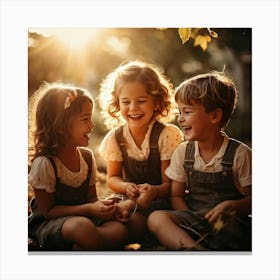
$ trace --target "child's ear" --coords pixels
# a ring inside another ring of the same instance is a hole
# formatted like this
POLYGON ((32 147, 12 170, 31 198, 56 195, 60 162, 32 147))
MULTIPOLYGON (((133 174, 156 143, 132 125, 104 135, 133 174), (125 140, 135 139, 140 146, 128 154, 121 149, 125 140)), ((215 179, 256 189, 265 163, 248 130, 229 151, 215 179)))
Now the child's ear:
POLYGON ((211 121, 213 124, 220 123, 222 118, 223 113, 221 108, 218 108, 213 111, 212 112, 212 116, 211 121))

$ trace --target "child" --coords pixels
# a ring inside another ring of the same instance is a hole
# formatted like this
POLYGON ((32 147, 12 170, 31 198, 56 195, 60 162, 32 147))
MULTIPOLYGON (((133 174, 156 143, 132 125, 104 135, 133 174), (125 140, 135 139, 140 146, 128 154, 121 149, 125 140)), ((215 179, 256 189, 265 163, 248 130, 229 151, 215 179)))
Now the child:
POLYGON ((172 180, 171 203, 174 211, 155 211, 148 218, 148 227, 157 237, 161 243, 171 250, 249 250, 251 245, 250 224, 248 216, 251 212, 251 149, 243 143, 230 138, 223 132, 236 106, 237 94, 235 86, 232 80, 220 72, 213 72, 196 76, 183 82, 175 91, 175 100, 178 104, 179 110, 178 121, 187 141, 179 145, 172 155, 171 163, 165 174, 172 180))
POLYGON ((85 148, 89 143, 89 137, 93 129, 92 114, 94 103, 89 94, 85 89, 59 84, 46 84, 35 93, 31 104, 33 112, 30 117, 34 128, 34 153, 30 172, 28 177, 29 183, 34 189, 35 199, 31 201, 32 212, 28 220, 29 237, 36 239, 45 250, 105 250, 118 249, 127 241, 128 233, 126 226, 115 219, 116 215, 121 219, 127 218, 127 212, 134 208, 135 203, 131 200, 119 205, 110 200, 106 201, 98 201, 95 186, 96 172, 96 163, 91 150, 85 148), (126 213, 126 217, 122 217, 121 213, 126 213))
POLYGON ((181 132, 176 126, 169 124, 163 124, 162 121, 171 118, 171 103, 170 96, 172 87, 168 80, 161 74, 155 66, 139 61, 132 61, 121 65, 106 77, 101 85, 100 100, 100 105, 105 115, 108 128, 114 127, 114 124, 118 126, 108 132, 101 144, 99 150, 104 159, 107 160, 107 166, 108 186, 115 192, 125 195, 129 198, 136 200, 138 207, 142 214, 147 215, 154 209, 170 209, 169 197, 170 193, 170 181, 164 172, 170 162, 171 155, 178 144, 183 140, 181 132))

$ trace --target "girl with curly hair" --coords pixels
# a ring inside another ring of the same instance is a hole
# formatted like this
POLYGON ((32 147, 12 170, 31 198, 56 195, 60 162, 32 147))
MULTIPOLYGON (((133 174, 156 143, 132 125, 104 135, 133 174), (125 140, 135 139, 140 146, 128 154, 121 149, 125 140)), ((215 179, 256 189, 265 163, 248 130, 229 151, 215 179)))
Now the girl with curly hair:
POLYGON ((105 78, 101 85, 100 103, 107 127, 111 129, 104 138, 99 149, 100 153, 107 162, 108 187, 112 190, 136 201, 139 211, 146 216, 155 209, 169 209, 170 180, 165 174, 165 170, 169 165, 171 156, 174 150, 182 140, 182 135, 178 127, 167 123, 172 117, 172 104, 171 99, 172 85, 166 77, 160 72, 156 66, 140 61, 130 61, 119 66, 105 78))

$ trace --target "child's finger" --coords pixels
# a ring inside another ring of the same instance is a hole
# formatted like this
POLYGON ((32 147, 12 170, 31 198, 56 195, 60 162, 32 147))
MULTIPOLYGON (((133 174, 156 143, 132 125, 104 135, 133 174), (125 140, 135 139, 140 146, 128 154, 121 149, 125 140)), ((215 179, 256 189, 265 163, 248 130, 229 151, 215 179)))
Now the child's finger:
POLYGON ((219 213, 214 212, 216 211, 210 210, 207 214, 206 212, 205 218, 209 223, 213 223, 216 222, 217 218, 218 220, 219 213))
POLYGON ((109 206, 114 204, 114 200, 109 199, 107 200, 103 200, 101 201, 104 205, 109 206))
POLYGON ((128 218, 129 216, 129 211, 125 210, 122 212, 122 217, 124 218, 128 218))
POLYGON ((132 189, 128 189, 127 191, 127 195, 133 198, 136 198, 139 194, 139 193, 138 189, 133 189, 135 188, 132 189))
POLYGON ((139 191, 137 187, 133 185, 134 186, 132 186, 129 188, 130 192, 136 195, 139 191))

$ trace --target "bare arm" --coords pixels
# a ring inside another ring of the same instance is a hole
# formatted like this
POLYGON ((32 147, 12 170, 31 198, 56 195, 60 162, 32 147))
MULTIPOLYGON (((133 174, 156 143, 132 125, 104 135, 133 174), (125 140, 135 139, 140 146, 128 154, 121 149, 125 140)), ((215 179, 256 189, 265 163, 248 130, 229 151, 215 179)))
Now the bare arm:
POLYGON ((166 176, 165 171, 168 166, 169 166, 170 162, 170 160, 163 160, 165 161, 161 161, 161 170, 162 184, 155 186, 153 186, 156 191, 156 197, 154 198, 165 198, 170 196, 171 180, 166 176))
POLYGON ((251 186, 247 186, 243 188, 244 195, 245 195, 243 199, 232 201, 234 202, 233 205, 235 210, 239 213, 247 215, 251 214, 252 208, 252 196, 251 198, 252 193, 251 186))
POLYGON ((98 200, 96 190, 96 185, 92 185, 94 186, 88 186, 87 197, 87 201, 90 202, 94 202, 98 200))
POLYGON ((176 181, 172 181, 171 190, 171 207, 175 210, 183 210, 188 209, 185 199, 185 183, 180 182, 176 181))
POLYGON ((34 189, 35 197, 37 203, 40 211, 45 219, 51 219, 59 217, 68 216, 85 216, 89 217, 92 216, 96 216, 102 218, 107 219, 113 216, 116 210, 115 205, 110 202, 106 203, 98 201, 85 203, 85 204, 69 206, 67 205, 55 205, 54 195, 43 190, 34 189))
POLYGON ((217 205, 207 213, 206 213, 205 217, 210 223, 214 223, 219 217, 219 216, 222 212, 229 211, 235 211, 242 214, 247 215, 251 214, 251 201, 252 203, 251 194, 251 186, 248 186, 243 188, 244 196, 242 199, 238 200, 230 200, 224 201, 220 203, 217 205))
POLYGON ((107 170, 108 183, 108 187, 117 193, 121 193, 125 195, 126 191, 127 182, 123 180, 122 176, 122 172, 123 162, 121 161, 108 161, 107 170))
POLYGON ((123 162, 121 161, 109 161, 107 167, 108 187, 117 193, 126 194, 129 198, 134 199, 139 196, 139 189, 137 185, 135 183, 131 182, 126 182, 122 177, 122 172, 123 162))

